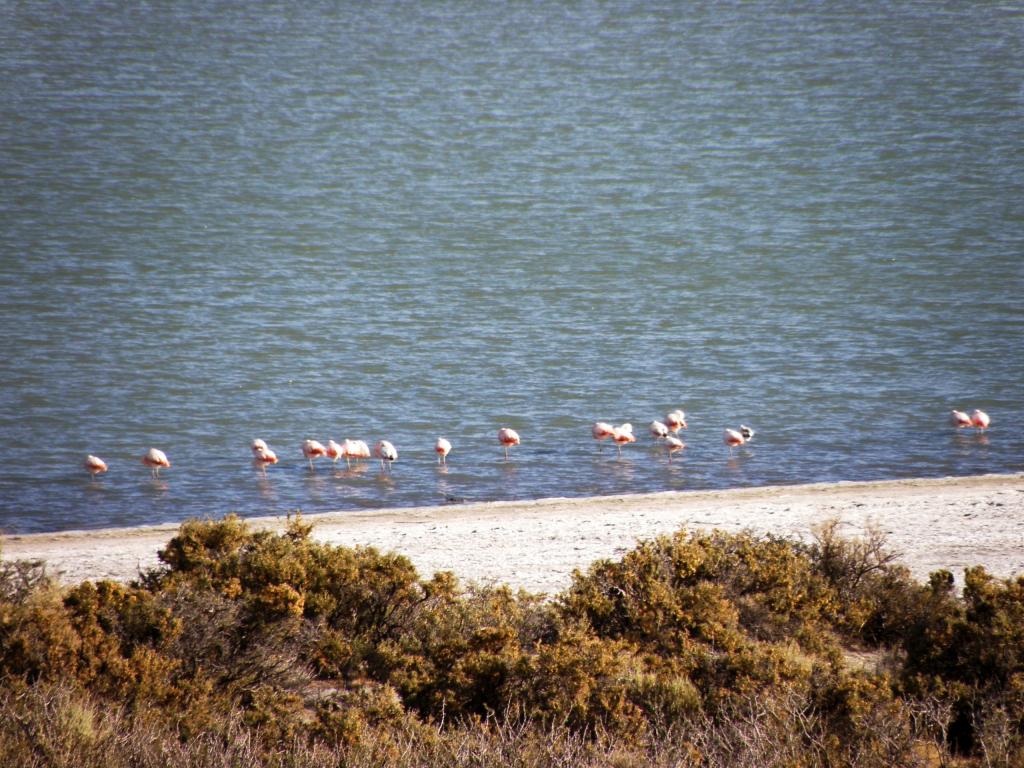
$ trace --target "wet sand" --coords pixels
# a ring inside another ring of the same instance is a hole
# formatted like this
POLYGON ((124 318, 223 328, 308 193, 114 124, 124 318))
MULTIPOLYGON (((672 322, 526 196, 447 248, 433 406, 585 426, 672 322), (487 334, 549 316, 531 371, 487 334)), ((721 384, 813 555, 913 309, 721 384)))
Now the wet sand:
MULTIPOLYGON (((424 578, 438 571, 453 571, 460 579, 553 594, 569 585, 574 568, 584 570, 597 559, 619 557, 640 541, 683 528, 766 533, 808 540, 815 525, 838 518, 843 535, 857 536, 871 523, 886 534, 888 545, 918 579, 939 568, 950 569, 961 583, 965 566, 980 565, 999 577, 1024 576, 1024 474, 872 482, 852 482, 585 498, 473 504, 306 515, 315 539, 336 545, 366 545, 407 555, 424 578)), ((5 559, 43 559, 52 573, 68 584, 90 579, 132 580, 142 570, 158 565, 157 552, 177 532, 177 525, 0 537, 0 555, 5 559)), ((248 518, 251 527, 282 530, 286 518, 248 518)))

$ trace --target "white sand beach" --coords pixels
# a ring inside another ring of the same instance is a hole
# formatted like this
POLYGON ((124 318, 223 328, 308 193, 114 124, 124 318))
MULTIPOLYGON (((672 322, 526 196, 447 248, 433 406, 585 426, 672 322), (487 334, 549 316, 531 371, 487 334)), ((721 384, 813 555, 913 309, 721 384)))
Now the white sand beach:
MULTIPOLYGON (((869 523, 886 533, 888 545, 918 579, 939 568, 950 569, 961 583, 965 566, 982 565, 996 577, 1024 576, 1024 474, 870 482, 853 482, 567 499, 487 503, 356 512, 348 511, 306 516, 317 540, 345 546, 366 545, 407 555, 423 577, 448 569, 464 580, 554 594, 569 585, 573 569, 586 569, 594 560, 619 557, 640 541, 683 528, 764 533, 807 539, 815 525, 836 517, 844 534, 858 536, 869 523)), ((158 565, 157 552, 176 532, 176 525, 0 537, 0 555, 5 559, 43 559, 53 575, 70 584, 87 579, 131 580, 143 569, 158 565)), ((254 527, 282 530, 286 518, 251 518, 247 522, 254 527)))

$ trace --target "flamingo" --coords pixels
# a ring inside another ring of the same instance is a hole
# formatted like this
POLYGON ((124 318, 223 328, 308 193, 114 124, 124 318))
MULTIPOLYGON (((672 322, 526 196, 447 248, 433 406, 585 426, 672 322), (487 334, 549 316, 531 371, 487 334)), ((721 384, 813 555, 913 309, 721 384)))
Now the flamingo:
POLYGON ((344 456, 344 447, 332 439, 329 439, 325 450, 325 454, 329 459, 330 457, 336 466, 338 460, 344 456))
POLYGON ((347 467, 351 467, 351 459, 368 458, 370 454, 369 448, 365 442, 360 440, 345 439, 342 444, 341 449, 341 455, 345 458, 347 467))
POLYGON ((740 446, 746 443, 748 439, 741 431, 734 430, 730 428, 726 428, 724 433, 723 440, 725 444, 730 448, 730 456, 733 448, 740 446))
POLYGON ((614 427, 610 424, 603 422, 595 422, 592 427, 592 435, 594 439, 598 441, 599 450, 603 442, 603 441, 613 435, 614 427))
POLYGON ((498 440, 504 448, 506 462, 510 457, 510 447, 520 445, 520 438, 517 432, 513 429, 505 427, 498 430, 498 440))
POLYGON ((627 444, 637 441, 632 431, 632 425, 629 423, 624 423, 613 430, 612 440, 616 443, 619 457, 621 454, 621 446, 627 444))
POLYGON ((341 445, 340 455, 346 460, 346 464, 350 469, 351 465, 350 460, 355 457, 357 450, 356 441, 349 439, 345 439, 341 445))
POLYGON ((258 439, 253 441, 252 449, 254 456, 254 461, 260 468, 264 475, 266 473, 266 466, 278 463, 278 459, 275 452, 268 447, 264 441, 258 439))
POLYGON ((91 474, 93 478, 97 475, 108 471, 108 465, 99 457, 91 454, 86 457, 83 467, 91 474))
POLYGON ((976 409, 971 413, 971 423, 977 430, 982 431, 988 428, 990 423, 990 419, 986 412, 976 409))
POLYGON ((662 439, 668 437, 669 428, 665 423, 656 420, 651 422, 649 429, 650 433, 655 440, 662 439))
POLYGON ((172 465, 163 451, 151 447, 141 459, 142 463, 150 468, 154 478, 159 477, 159 472, 160 468, 168 468, 172 465))
POLYGON ((379 440, 374 449, 374 454, 380 459, 382 470, 390 471, 391 465, 398 457, 397 449, 387 440, 379 440), (385 469, 385 462, 387 462, 386 470, 385 469))
POLYGON ((439 464, 446 464, 446 456, 450 453, 452 446, 448 440, 442 437, 438 437, 435 446, 435 451, 438 456, 438 460, 439 464))
POLYGON ((665 423, 667 427, 673 434, 677 434, 680 428, 687 429, 687 424, 685 418, 685 413, 680 408, 671 412, 666 415, 665 423))
POLYGON ((352 447, 350 454, 352 458, 362 459, 366 459, 370 458, 371 454, 370 450, 366 442, 361 440, 350 441, 352 447))
POLYGON ((304 441, 302 448, 303 455, 307 458, 311 470, 314 468, 313 463, 313 459, 321 457, 326 455, 326 449, 319 441, 308 439, 304 441))
POLYGON ((950 417, 950 421, 952 425, 958 428, 962 428, 971 427, 973 423, 971 417, 964 412, 955 409, 951 411, 950 417))
POLYGON ((683 442, 674 436, 665 436, 665 444, 668 452, 669 462, 671 462, 673 454, 684 449, 685 445, 683 442))

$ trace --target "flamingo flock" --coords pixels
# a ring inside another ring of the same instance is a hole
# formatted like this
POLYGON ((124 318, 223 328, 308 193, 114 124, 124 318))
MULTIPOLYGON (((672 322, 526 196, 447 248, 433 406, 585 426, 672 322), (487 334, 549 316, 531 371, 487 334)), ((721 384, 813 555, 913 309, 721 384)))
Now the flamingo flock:
MULTIPOLYGON (((352 460, 359 461, 372 457, 366 441, 345 439, 341 444, 330 438, 325 445, 314 439, 305 439, 301 447, 302 455, 307 460, 311 471, 315 471, 314 460, 324 457, 330 458, 335 465, 342 458, 350 468, 352 460)), ((673 456, 687 447, 677 436, 679 431, 688 427, 684 411, 678 409, 670 412, 661 420, 653 420, 648 427, 651 439, 664 447, 670 463, 673 456)), ((621 457, 623 447, 637 441, 631 422, 615 426, 609 422, 599 421, 592 424, 591 433, 600 450, 604 440, 611 439, 621 457)), ((950 412, 949 423, 957 429, 973 428, 980 433, 989 428, 991 420, 987 413, 977 408, 970 413, 954 409, 950 412)), ((265 476, 267 467, 278 463, 278 456, 263 439, 255 438, 250 445, 254 463, 265 476)), ((725 428, 722 440, 732 456, 733 450, 751 442, 756 431, 741 423, 738 429, 725 428)), ((375 445, 372 455, 379 459, 382 473, 390 473, 394 462, 398 460, 398 451, 390 441, 381 438, 375 445)), ((141 458, 142 464, 150 468, 153 478, 158 479, 160 470, 170 468, 171 463, 164 451, 150 447, 141 458)), ((503 447, 505 460, 511 460, 511 449, 521 444, 520 436, 513 428, 501 427, 497 434, 499 444, 503 447)), ((110 468, 102 458, 89 453, 82 464, 93 479, 110 468)), ((452 443, 444 437, 438 437, 434 447, 439 465, 445 466, 452 449, 452 443)))

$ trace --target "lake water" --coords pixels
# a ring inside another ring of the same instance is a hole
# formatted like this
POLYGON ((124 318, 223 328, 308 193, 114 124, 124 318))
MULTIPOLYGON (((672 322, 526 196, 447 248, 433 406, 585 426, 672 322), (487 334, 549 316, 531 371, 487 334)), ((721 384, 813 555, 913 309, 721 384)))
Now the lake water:
POLYGON ((1022 471, 1024 462, 1024 5, 962 2, 258 3, 196 1, 123 3, 0 2, 0 530, 20 532, 149 524, 236 512, 246 516, 490 500, 1022 471), (389 438, 401 454, 390 475, 371 462, 349 472, 323 461, 311 473, 299 450, 304 438, 389 438), (678 406, 688 413, 687 449, 670 464, 647 436, 647 424, 678 406), (590 424, 632 421, 640 439, 617 456, 590 439, 590 424), (994 425, 984 436, 946 426, 951 408, 988 410, 994 425), (249 461, 251 439, 262 436, 282 459, 264 478, 249 461), (753 443, 729 456, 721 431, 742 422, 758 430, 753 443), (139 459, 150 445, 164 449, 174 466, 154 481, 139 459), (507 464, 495 437, 499 426, 515 427, 524 441, 507 464), (111 470, 93 482, 80 466, 87 452, 106 458, 111 470), (446 470, 438 469, 432 449, 439 434, 455 444, 446 470))

